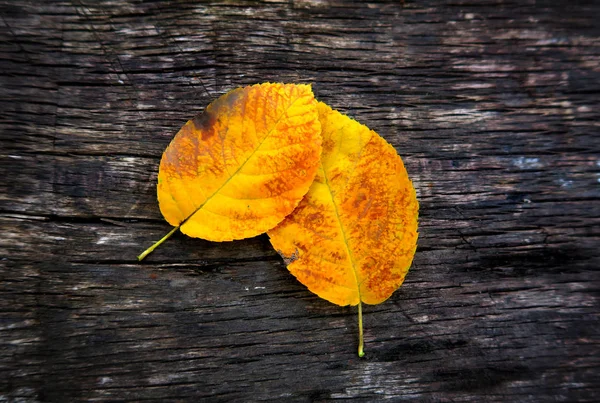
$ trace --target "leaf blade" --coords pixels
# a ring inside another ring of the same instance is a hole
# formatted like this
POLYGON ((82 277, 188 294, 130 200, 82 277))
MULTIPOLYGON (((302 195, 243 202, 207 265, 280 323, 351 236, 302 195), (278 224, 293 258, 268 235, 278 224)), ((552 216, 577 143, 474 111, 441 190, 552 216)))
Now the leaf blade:
POLYGON ((416 250, 418 205, 415 192, 400 158, 393 147, 373 131, 320 102, 318 106, 323 136, 323 151, 321 165, 311 188, 294 212, 275 228, 268 232, 272 245, 285 256, 298 255, 287 267, 291 273, 317 295, 338 305, 378 304, 388 298, 402 284, 416 250))
POLYGON ((239 239, 255 236, 273 227, 295 208, 308 189, 317 170, 321 149, 320 124, 312 91, 308 85, 278 84, 266 83, 231 91, 210 104, 204 112, 185 124, 164 152, 159 169, 158 200, 162 214, 171 225, 179 226, 182 232, 190 236, 216 241, 239 239), (302 144, 302 148, 293 148, 294 144, 302 144))

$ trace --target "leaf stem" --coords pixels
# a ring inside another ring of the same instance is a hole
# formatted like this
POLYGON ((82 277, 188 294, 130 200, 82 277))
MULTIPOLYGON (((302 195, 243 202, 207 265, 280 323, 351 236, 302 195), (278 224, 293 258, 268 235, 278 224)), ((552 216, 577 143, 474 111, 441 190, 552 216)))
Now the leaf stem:
POLYGON ((358 356, 362 358, 365 354, 363 349, 364 349, 363 325, 362 314, 362 301, 359 301, 358 308, 358 317, 359 337, 358 356))
POLYGON ((172 235, 181 227, 179 226, 174 228, 167 234, 162 238, 147 249, 137 257, 138 261, 139 261, 143 260, 146 256, 152 252, 172 235))

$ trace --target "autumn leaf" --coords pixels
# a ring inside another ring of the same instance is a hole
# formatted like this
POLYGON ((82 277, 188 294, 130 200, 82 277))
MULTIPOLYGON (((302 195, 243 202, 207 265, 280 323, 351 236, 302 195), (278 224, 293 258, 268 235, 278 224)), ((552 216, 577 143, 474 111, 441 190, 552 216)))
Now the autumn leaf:
POLYGON ((291 213, 309 189, 318 167, 321 150, 321 129, 315 100, 310 85, 278 84, 267 83, 232 90, 211 103, 205 111, 186 123, 178 132, 162 156, 158 177, 158 199, 161 212, 166 220, 176 228, 137 258, 141 260, 178 229, 187 235, 213 241, 223 241, 253 237, 271 229, 291 213))
POLYGON ((416 249, 418 205, 415 191, 402 162, 394 148, 375 132, 320 102, 318 108, 322 128, 323 150, 320 166, 314 181, 307 194, 291 215, 275 228, 268 232, 272 245, 285 258, 288 269, 298 280, 319 296, 338 305, 359 305, 359 356, 363 355, 362 303, 378 304, 386 300, 401 285, 410 266, 416 249))

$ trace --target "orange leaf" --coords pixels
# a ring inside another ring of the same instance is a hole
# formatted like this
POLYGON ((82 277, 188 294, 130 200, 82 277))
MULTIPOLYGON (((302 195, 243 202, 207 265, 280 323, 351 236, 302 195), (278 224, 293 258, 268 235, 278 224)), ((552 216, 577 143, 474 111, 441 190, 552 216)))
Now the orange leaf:
POLYGON ((410 266, 416 249, 418 205, 415 191, 402 162, 394 148, 375 132, 320 102, 318 108, 322 127, 323 149, 321 164, 311 188, 294 212, 275 228, 268 232, 272 245, 287 261, 289 271, 301 282, 320 297, 339 305, 359 305, 360 351, 362 356, 362 319, 361 302, 376 304, 383 302, 401 285, 410 266))
POLYGON ((223 241, 253 237, 271 229, 291 213, 308 190, 317 170, 321 151, 320 125, 314 97, 310 85, 276 84, 266 83, 234 90, 222 96, 208 106, 205 111, 188 122, 182 127, 164 153, 160 165, 158 179, 158 197, 160 209, 166 220, 175 227, 168 235, 140 256, 140 260, 150 252, 178 228, 187 235, 213 241, 223 241))

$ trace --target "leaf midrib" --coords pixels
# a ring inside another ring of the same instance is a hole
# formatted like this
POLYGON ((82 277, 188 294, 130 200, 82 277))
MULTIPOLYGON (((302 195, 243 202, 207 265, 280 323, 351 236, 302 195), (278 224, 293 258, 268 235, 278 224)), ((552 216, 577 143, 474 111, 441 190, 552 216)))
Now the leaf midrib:
POLYGON ((358 275, 356 269, 356 263, 348 242, 348 238, 343 224, 339 212, 338 207, 335 201, 332 191, 327 173, 322 163, 321 162, 321 167, 323 171, 325 182, 329 191, 330 198, 333 205, 336 216, 342 235, 344 243, 346 250, 351 262, 352 266, 352 272, 353 272, 356 284, 356 290, 358 294, 359 299, 358 304, 362 303, 362 298, 360 290, 360 284, 358 279, 358 275))

